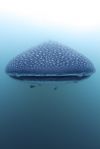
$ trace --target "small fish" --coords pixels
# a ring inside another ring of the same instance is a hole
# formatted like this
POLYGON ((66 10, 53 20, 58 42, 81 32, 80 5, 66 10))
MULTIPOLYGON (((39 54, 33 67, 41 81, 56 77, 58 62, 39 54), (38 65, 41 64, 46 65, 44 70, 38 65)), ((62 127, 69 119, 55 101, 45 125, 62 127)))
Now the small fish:
POLYGON ((35 88, 37 86, 34 85, 30 85, 30 88, 35 88))

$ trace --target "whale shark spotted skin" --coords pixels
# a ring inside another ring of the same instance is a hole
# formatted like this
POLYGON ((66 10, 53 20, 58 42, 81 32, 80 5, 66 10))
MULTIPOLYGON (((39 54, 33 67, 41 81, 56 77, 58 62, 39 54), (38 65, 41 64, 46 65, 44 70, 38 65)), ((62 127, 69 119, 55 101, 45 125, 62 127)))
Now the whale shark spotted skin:
POLYGON ((80 53, 73 49, 57 42, 49 41, 50 42, 46 42, 23 52, 15 57, 10 61, 6 67, 6 72, 10 77, 21 80, 25 80, 42 81, 58 81, 77 80, 81 80, 89 77, 95 72, 95 68, 91 61, 86 57, 80 53))

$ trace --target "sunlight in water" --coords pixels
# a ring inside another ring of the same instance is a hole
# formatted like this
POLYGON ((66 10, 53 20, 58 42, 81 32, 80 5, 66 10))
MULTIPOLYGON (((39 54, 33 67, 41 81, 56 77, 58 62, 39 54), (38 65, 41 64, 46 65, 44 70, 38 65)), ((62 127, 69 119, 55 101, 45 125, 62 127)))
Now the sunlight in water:
POLYGON ((67 1, 69 0, 35 0, 19 0, 15 1, 11 0, 3 0, 0 4, 0 14, 8 14, 23 18, 27 20, 27 19, 34 23, 34 22, 37 23, 48 25, 59 25, 65 27, 71 27, 77 29, 83 29, 83 30, 88 28, 89 29, 97 27, 100 25, 100 17, 99 0, 86 0, 82 1, 78 0, 73 0, 67 1))

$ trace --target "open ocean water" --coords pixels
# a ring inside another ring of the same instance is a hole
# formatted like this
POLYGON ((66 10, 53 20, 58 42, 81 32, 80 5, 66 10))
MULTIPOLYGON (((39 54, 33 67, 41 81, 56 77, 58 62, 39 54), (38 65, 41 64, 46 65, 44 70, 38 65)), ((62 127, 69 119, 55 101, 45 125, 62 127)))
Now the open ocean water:
POLYGON ((2 18, 0 22, 0 149, 100 149, 100 27, 99 29, 83 31, 74 31, 70 29, 65 29, 53 27, 41 27, 37 25, 31 25, 22 21, 16 21, 9 18, 5 19, 2 18), (48 85, 38 86, 34 88, 30 88, 30 83, 18 81, 10 78, 5 72, 5 68, 9 60, 10 60, 15 56, 25 50, 48 40, 52 40, 60 42, 68 46, 73 48, 87 56, 94 64, 96 69, 96 73, 92 75, 89 79, 84 80, 77 83, 69 82, 68 83, 59 85, 57 90, 54 90, 54 87, 48 85))

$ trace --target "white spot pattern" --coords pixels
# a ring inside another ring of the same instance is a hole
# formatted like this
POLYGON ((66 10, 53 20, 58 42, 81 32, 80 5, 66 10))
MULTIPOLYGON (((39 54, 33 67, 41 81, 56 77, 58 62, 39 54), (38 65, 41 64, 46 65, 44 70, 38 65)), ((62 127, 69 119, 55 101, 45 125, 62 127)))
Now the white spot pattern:
POLYGON ((19 74, 23 74, 44 75, 55 75, 74 74, 78 74, 82 73, 86 74, 87 73, 91 73, 94 71, 94 67, 92 63, 86 57, 74 50, 68 47, 63 45, 56 42, 47 42, 45 43, 40 45, 24 52, 21 54, 17 56, 11 61, 10 61, 6 69, 7 73, 12 73, 12 74, 16 73, 19 74))

